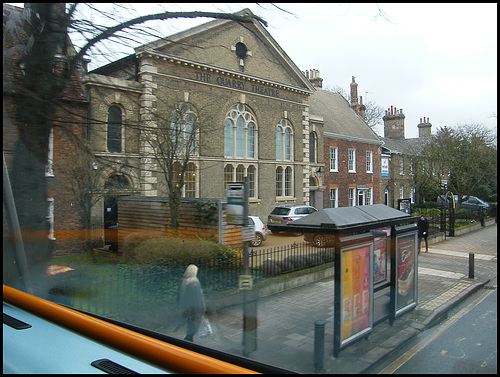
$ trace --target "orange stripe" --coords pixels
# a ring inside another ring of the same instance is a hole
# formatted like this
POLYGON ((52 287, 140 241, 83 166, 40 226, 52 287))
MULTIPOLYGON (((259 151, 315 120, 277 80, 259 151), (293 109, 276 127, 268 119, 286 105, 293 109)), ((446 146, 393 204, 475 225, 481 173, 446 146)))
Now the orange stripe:
POLYGON ((168 371, 173 371, 181 373, 212 374, 228 373, 233 374, 258 374, 257 372, 179 347, 161 341, 106 322, 61 306, 51 302, 12 288, 3 284, 3 296, 4 300, 43 318, 107 345, 153 364, 168 371))

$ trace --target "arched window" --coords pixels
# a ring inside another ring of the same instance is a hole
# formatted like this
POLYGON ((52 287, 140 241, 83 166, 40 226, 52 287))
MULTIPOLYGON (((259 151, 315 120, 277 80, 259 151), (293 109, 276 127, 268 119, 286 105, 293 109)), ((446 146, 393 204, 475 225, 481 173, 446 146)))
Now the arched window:
POLYGON ((119 153, 122 151, 122 114, 121 109, 117 106, 111 106, 108 111, 108 116, 107 139, 107 148, 108 152, 119 153))
POLYGON ((292 129, 290 124, 287 120, 283 119, 279 123, 276 128, 276 160, 281 161, 291 161, 293 154, 293 134, 292 129))
POLYGON ((234 158, 241 158, 254 159, 256 154, 256 123, 255 118, 247 106, 242 104, 238 104, 231 107, 226 116, 224 124, 224 153, 225 157, 234 158))
POLYGON ((174 110, 172 114, 171 126, 170 130, 171 134, 170 140, 173 148, 177 154, 187 155, 191 155, 195 154, 196 148, 196 134, 195 130, 196 116, 193 111, 191 111, 188 105, 183 104, 174 110))
POLYGON ((317 161, 317 137, 315 133, 316 132, 311 132, 309 138, 309 162, 314 163, 318 162, 317 161))

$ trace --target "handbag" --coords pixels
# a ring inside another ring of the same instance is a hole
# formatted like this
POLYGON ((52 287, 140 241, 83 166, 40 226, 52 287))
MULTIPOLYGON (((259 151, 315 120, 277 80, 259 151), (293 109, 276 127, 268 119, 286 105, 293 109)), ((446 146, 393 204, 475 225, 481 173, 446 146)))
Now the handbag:
POLYGON ((211 326, 210 323, 205 315, 202 318, 200 328, 199 337, 202 338, 210 337, 213 335, 213 331, 211 326))

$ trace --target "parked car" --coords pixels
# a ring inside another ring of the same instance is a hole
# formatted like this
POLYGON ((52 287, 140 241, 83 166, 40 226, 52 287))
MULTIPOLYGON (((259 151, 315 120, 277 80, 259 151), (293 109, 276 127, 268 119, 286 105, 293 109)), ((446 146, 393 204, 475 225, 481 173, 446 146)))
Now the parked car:
POLYGON ((270 231, 274 233, 278 233, 281 231, 287 231, 287 225, 291 222, 298 219, 302 218, 310 214, 318 211, 315 207, 304 205, 281 205, 275 207, 268 217, 267 226, 270 231))
POLYGON ((324 234, 306 233, 304 236, 304 241, 305 241, 314 245, 318 247, 330 247, 334 246, 335 240, 335 236, 333 235, 328 234, 324 234))
POLYGON ((254 225, 255 231, 255 237, 256 238, 251 241, 250 240, 250 245, 256 247, 261 245, 263 241, 267 240, 268 233, 266 225, 262 222, 260 218, 256 216, 249 216, 249 225, 254 225))
MULTIPOLYGON (((472 210, 489 209, 490 205, 486 202, 474 196, 470 196, 467 200, 461 203, 461 209, 472 210)), ((448 203, 448 198, 445 199, 442 195, 437 198, 437 208, 441 209, 445 207, 445 203, 448 203)), ((458 195, 454 195, 455 203, 458 203, 458 195)))

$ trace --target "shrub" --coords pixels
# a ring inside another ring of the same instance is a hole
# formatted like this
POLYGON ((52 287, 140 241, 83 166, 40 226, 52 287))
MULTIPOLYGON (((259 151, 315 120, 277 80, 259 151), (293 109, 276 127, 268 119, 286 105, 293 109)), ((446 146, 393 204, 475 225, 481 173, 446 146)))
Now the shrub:
POLYGON ((163 237, 144 241, 135 248, 133 262, 138 264, 175 267, 185 267, 192 263, 204 267, 229 268, 234 269, 238 268, 234 262, 241 261, 240 251, 208 240, 192 239, 184 239, 173 237, 163 237))
POLYGON ((306 259, 307 266, 311 267, 319 265, 324 263, 322 258, 316 253, 312 254, 310 254, 305 256, 305 261, 306 259))
POLYGON ((284 261, 291 263, 294 267, 296 269, 302 269, 306 267, 307 267, 305 258, 301 255, 292 255, 285 258, 284 261))
POLYGON ((281 274, 282 272, 281 268, 278 263, 272 260, 273 259, 268 259, 261 264, 259 268, 262 275, 267 276, 273 276, 281 274))
POLYGON ((161 238, 165 237, 165 232, 161 230, 153 230, 145 229, 144 231, 138 232, 134 232, 130 233, 124 237, 123 241, 122 250, 122 257, 125 262, 133 261, 135 258, 135 254, 137 246, 143 242, 147 240, 161 238))
POLYGON ((280 261, 278 262, 277 263, 281 270, 281 273, 286 273, 291 272, 294 270, 294 266, 288 261, 280 261))
POLYGON ((326 249, 318 251, 318 256, 320 256, 325 263, 326 263, 334 261, 335 257, 335 251, 332 249, 326 249))

